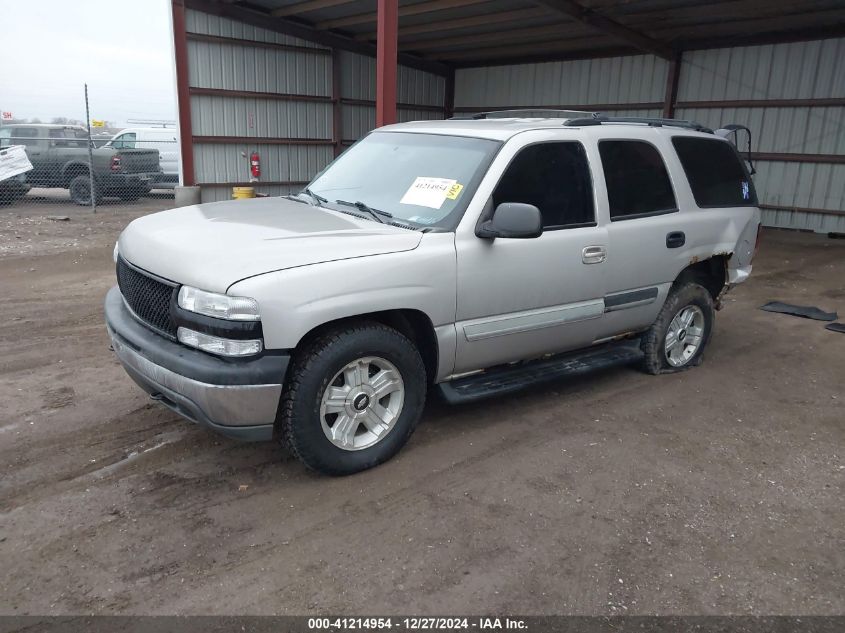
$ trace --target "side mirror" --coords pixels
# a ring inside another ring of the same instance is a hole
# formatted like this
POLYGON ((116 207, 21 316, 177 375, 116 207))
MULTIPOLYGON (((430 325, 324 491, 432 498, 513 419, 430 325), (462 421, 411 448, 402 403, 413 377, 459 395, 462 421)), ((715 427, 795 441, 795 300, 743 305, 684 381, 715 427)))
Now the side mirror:
POLYGON ((483 238, 501 238, 522 239, 539 237, 542 233, 542 217, 539 209, 533 205, 522 203, 501 203, 496 208, 491 219, 484 222, 476 229, 476 236, 483 238))

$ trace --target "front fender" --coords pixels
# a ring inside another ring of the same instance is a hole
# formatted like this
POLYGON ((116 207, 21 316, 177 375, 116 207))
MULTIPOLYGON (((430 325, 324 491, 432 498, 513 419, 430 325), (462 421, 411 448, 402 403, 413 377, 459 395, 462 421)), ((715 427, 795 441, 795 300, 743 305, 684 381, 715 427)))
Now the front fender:
POLYGON ((228 289, 228 294, 255 298, 259 304, 266 348, 271 349, 293 349, 314 328, 335 320, 381 311, 405 309, 417 310, 427 315, 436 329, 454 323, 456 311, 456 260, 453 233, 431 233, 424 236, 419 247, 411 251, 369 256, 297 267, 256 276, 236 283, 228 289))

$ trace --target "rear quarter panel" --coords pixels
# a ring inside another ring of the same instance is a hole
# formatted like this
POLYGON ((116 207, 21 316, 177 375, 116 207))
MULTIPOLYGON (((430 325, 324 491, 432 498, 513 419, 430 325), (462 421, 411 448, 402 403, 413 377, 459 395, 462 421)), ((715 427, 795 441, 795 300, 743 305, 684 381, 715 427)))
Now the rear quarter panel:
POLYGON ((699 207, 695 200, 684 170, 670 139, 680 134, 670 129, 655 130, 660 138, 659 145, 670 173, 679 208, 679 229, 686 233, 686 244, 677 250, 672 268, 674 275, 663 281, 673 281, 682 270, 688 266, 714 256, 729 256, 729 266, 750 266, 761 216, 759 208, 755 206, 717 207, 699 207))

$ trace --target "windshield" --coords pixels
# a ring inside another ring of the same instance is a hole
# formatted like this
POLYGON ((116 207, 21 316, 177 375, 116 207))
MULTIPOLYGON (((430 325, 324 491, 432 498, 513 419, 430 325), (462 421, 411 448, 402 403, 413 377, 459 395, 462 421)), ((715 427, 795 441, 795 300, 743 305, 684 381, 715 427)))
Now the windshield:
POLYGON ((327 200, 327 204, 339 202, 346 205, 359 203, 393 216, 393 221, 408 222, 424 226, 450 226, 452 219, 460 217, 500 143, 496 141, 475 138, 428 134, 393 132, 374 132, 351 147, 315 178, 308 187, 310 192, 327 200))

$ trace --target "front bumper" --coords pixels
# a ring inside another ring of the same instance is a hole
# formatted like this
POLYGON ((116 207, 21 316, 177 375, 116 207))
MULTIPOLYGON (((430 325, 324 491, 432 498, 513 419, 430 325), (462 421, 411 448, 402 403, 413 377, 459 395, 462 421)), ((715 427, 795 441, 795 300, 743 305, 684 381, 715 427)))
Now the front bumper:
POLYGON ((105 304, 106 323, 114 351, 128 374, 140 387, 154 398, 186 418, 216 431, 226 436, 249 441, 271 440, 284 378, 290 359, 288 354, 268 352, 248 359, 223 359, 184 346, 154 332, 140 323, 127 308, 118 288, 114 287, 107 294, 105 304))

